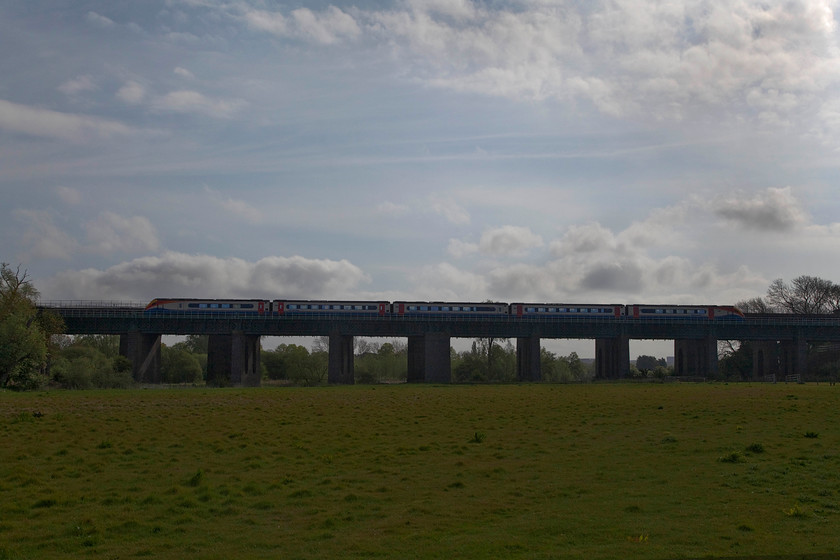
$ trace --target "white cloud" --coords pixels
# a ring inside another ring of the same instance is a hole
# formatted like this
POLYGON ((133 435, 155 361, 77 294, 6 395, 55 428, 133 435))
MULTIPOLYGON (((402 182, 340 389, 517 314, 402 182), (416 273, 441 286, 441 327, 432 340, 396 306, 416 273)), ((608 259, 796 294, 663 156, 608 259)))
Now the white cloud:
POLYGON ((156 229, 147 218, 140 216, 125 217, 112 212, 104 212, 95 219, 84 224, 87 242, 86 250, 97 254, 106 255, 117 253, 138 253, 156 251, 160 245, 156 229))
POLYGON ((509 225, 488 230, 483 233, 478 246, 482 253, 495 256, 521 256, 525 254, 531 249, 543 246, 543 241, 540 235, 534 234, 528 227, 513 226, 509 225))
POLYGON ((319 260, 300 257, 267 257, 255 262, 251 262, 236 258, 222 258, 206 255, 191 255, 168 251, 159 257, 152 256, 139 258, 113 266, 104 270, 91 269, 65 271, 48 280, 42 292, 46 299, 82 299, 147 301, 155 297, 239 298, 340 298, 351 297, 359 284, 369 281, 369 277, 359 268, 347 261, 319 260))
POLYGON ((316 13, 306 8, 300 8, 292 11, 292 17, 296 25, 299 35, 321 44, 333 44, 345 38, 353 38, 358 36, 361 32, 356 22, 351 16, 334 6, 329 6, 326 10, 320 13, 316 13))
POLYGON ((409 211, 408 206, 391 202, 390 201, 386 201, 381 203, 377 207, 377 212, 388 215, 393 216, 400 216, 408 213, 409 211))
POLYGON ((184 68, 180 67, 176 67, 173 71, 176 75, 186 78, 190 79, 194 79, 195 78, 194 74, 190 71, 184 68))
POLYGON ((132 132, 131 128, 118 121, 97 117, 66 113, 32 107, 3 100, 0 100, 0 128, 13 132, 64 140, 77 141, 82 141, 94 138, 108 138, 116 136, 127 135, 132 132))
POLYGON ((89 11, 86 16, 87 21, 95 26, 102 28, 109 28, 114 26, 115 22, 109 18, 92 11, 89 11))
POLYGON ((482 275, 467 271, 461 270, 448 263, 442 263, 435 265, 423 267, 416 276, 416 285, 413 291, 417 298, 436 301, 483 301, 487 292, 487 281, 482 275))
POLYGON ((454 258, 461 258, 468 255, 473 254, 479 251, 479 247, 478 244, 468 242, 456 239, 450 239, 447 248, 447 253, 454 258))
POLYGON ((141 103, 146 95, 146 90, 144 86, 136 81, 130 80, 123 85, 117 92, 117 97, 126 103, 133 105, 141 103))
POLYGON ((168 112, 201 114, 207 116, 226 119, 230 118, 245 106, 245 101, 238 99, 227 100, 211 98, 197 91, 185 90, 179 90, 157 97, 152 103, 152 108, 158 111, 168 112))
POLYGON ((414 1, 408 10, 373 11, 363 13, 374 30, 395 46, 398 55, 412 62, 414 75, 435 87, 529 100, 589 101, 604 114, 616 116, 637 115, 679 120, 695 114, 703 118, 711 108, 725 113, 733 109, 752 119, 784 125, 794 114, 837 98, 831 89, 840 79, 840 52, 837 48, 832 0, 808 0, 771 4, 755 0, 676 1, 639 6, 637 1, 619 0, 580 8, 574 2, 532 2, 510 10, 461 1, 446 10, 439 1, 414 1))
POLYGON ((431 207, 434 212, 444 217, 449 222, 455 225, 464 225, 469 224, 471 219, 470 214, 451 198, 444 198, 434 194, 431 198, 431 207))
POLYGON ((81 75, 74 78, 63 82, 58 88, 61 92, 72 96, 83 92, 96 90, 98 88, 91 75, 81 75))
POLYGON ((314 12, 307 8, 294 9, 288 17, 279 12, 272 12, 261 10, 247 9, 242 17, 248 25, 256 29, 277 35, 293 37, 320 44, 329 45, 348 39, 357 38, 361 33, 361 29, 353 17, 336 6, 330 6, 322 12, 314 12))
POLYGON ((78 242, 70 236, 55 224, 54 215, 46 210, 35 210, 17 209, 13 214, 17 220, 23 224, 23 233, 20 240, 26 254, 29 258, 68 259, 78 250, 78 242))
POLYGON ((264 220, 264 215, 261 210, 242 200, 226 197, 218 191, 205 186, 204 190, 209 196, 213 203, 220 207, 227 213, 238 217, 252 224, 261 224, 264 220))
POLYGON ((80 204, 82 201, 82 195, 80 191, 71 187, 59 186, 54 189, 56 194, 64 203, 73 206, 80 204))

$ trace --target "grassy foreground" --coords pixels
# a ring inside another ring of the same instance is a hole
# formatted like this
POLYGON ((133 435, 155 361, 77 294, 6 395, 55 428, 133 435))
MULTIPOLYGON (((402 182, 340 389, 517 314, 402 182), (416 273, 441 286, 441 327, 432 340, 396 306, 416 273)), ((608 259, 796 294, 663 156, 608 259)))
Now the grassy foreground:
POLYGON ((805 385, 671 385, 357 386, 353 387, 165 390, 16 394, 0 391, 0 558, 347 558, 663 558, 809 554, 816 558, 840 548, 840 387, 805 385))

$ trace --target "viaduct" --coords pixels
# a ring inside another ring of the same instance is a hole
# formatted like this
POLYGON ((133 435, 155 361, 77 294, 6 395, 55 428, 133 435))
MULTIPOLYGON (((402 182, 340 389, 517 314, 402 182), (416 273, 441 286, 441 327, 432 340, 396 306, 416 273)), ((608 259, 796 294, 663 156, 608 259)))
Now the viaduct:
POLYGON ((132 362, 134 379, 143 383, 160 383, 160 347, 162 335, 209 335, 207 384, 219 386, 258 386, 260 382, 260 336, 329 336, 328 382, 332 384, 354 384, 353 336, 403 338, 408 340, 408 382, 447 383, 451 381, 450 338, 516 338, 518 378, 522 381, 540 381, 540 346, 542 338, 595 340, 597 379, 616 379, 628 376, 630 359, 629 341, 635 339, 675 340, 675 375, 710 377, 718 371, 718 340, 750 340, 754 349, 754 378, 762 379, 767 376, 805 375, 808 343, 840 341, 840 316, 748 315, 744 321, 691 320, 668 318, 649 319, 505 317, 494 319, 450 318, 411 318, 392 316, 351 317, 339 315, 322 315, 306 317, 237 316, 230 314, 145 314, 142 307, 82 303, 43 306, 64 319, 67 334, 103 334, 120 336, 120 352, 132 362))

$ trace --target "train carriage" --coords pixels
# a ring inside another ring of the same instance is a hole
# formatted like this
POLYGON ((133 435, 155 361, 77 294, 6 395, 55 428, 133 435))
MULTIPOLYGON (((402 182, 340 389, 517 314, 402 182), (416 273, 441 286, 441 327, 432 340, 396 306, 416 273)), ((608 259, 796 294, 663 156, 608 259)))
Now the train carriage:
POLYGON ((744 313, 734 306, 713 306, 668 305, 634 304, 627 306, 626 316, 636 319, 669 319, 702 320, 744 320, 744 313))
POLYGON ((145 308, 146 313, 184 313, 188 314, 199 313, 242 314, 249 315, 263 315, 269 310, 270 302, 263 300, 233 300, 211 299, 173 298, 168 299, 155 298, 145 308))
POLYGON ((399 317, 465 317, 476 318, 483 317, 492 318, 509 316, 508 304, 502 303, 451 302, 413 302, 401 301, 392 303, 392 314, 399 317))
POLYGON ((625 306, 614 304, 579 304, 557 303, 515 303, 510 305, 510 315, 517 317, 565 318, 580 317, 585 317, 589 318, 596 317, 620 319, 625 313, 625 306))
POLYGON ((271 314, 279 316, 307 316, 320 314, 343 315, 383 316, 389 313, 391 303, 380 301, 330 301, 308 300, 274 300, 271 305, 271 314))

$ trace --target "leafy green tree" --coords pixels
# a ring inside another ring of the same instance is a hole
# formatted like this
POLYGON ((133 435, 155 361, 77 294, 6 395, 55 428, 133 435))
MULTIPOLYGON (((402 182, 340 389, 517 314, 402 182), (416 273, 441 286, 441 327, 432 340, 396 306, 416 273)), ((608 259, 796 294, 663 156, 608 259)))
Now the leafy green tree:
POLYGON ((161 375, 164 382, 169 383, 200 383, 203 381, 201 364, 196 356, 189 352, 183 349, 171 348, 164 346, 161 350, 161 375))
POLYGON ((118 355, 110 357, 97 348, 85 345, 78 339, 75 343, 65 348, 53 359, 50 370, 54 382, 63 388, 72 389, 105 388, 126 388, 134 385, 134 381, 131 375, 131 365, 128 359, 118 355))
POLYGON ((39 313, 36 304, 39 294, 30 280, 26 271, 21 271, 19 267, 13 270, 7 263, 1 263, 0 268, 0 387, 7 387, 21 390, 34 389, 44 384, 48 380, 45 371, 48 354, 48 343, 50 336, 61 331, 63 326, 58 318, 47 313, 39 313))
POLYGON ((741 341, 738 346, 728 344, 718 362, 718 378, 726 380, 746 380, 751 379, 753 372, 753 348, 749 341, 741 341))
POLYGON ((667 363, 665 359, 658 359, 653 356, 645 355, 641 355, 637 357, 636 364, 637 369, 644 372, 647 371, 652 372, 661 367, 667 367, 667 363))
POLYGON ((116 358, 119 354, 119 345, 120 341, 118 335, 77 335, 73 340, 72 344, 96 349, 109 358, 116 358))

